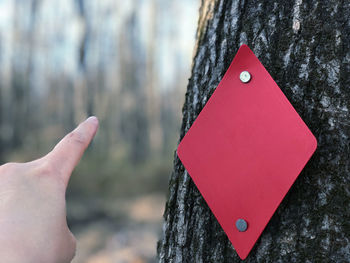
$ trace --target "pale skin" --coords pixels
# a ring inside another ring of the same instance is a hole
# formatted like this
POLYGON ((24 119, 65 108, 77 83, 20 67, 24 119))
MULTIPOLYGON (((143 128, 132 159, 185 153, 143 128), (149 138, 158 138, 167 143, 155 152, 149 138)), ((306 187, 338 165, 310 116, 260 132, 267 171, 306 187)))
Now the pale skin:
POLYGON ((69 179, 74 168, 78 163, 87 147, 97 132, 98 126, 98 121, 96 117, 90 117, 79 125, 76 129, 64 137, 55 147, 52 151, 43 157, 34 161, 26 163, 8 163, 0 166, 0 256, 1 262, 12 263, 70 263, 75 254, 76 246, 76 240, 67 225, 66 216, 66 205, 65 194, 69 179))

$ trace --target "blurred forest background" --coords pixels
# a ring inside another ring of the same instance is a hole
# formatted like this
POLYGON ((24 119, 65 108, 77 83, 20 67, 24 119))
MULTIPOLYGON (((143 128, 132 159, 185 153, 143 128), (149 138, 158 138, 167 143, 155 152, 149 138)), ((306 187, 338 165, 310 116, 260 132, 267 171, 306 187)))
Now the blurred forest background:
POLYGON ((45 154, 68 132, 89 115, 96 115, 100 121, 100 129, 95 139, 74 173, 67 193, 69 225, 78 238, 78 253, 74 263, 140 262, 156 262, 156 243, 161 232, 162 216, 174 151, 176 147, 180 125, 181 111, 190 70, 200 0, 59 0, 0 0, 0 161, 28 161, 45 154))

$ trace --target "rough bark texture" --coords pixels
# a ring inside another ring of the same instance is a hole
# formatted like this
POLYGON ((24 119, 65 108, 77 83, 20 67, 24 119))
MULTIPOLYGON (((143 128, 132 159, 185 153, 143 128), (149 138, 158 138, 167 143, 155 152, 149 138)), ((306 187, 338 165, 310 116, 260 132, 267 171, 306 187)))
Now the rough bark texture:
MULTIPOLYGON (((350 2, 337 0, 324 1, 308 0, 282 1, 256 0, 242 1, 226 0, 202 0, 194 61, 183 110, 183 121, 180 139, 184 136, 217 86, 241 44, 248 44, 272 76, 317 138, 318 142, 318 149, 299 177, 274 215, 245 262, 350 262, 350 121, 349 117, 350 97, 350 2)), ((175 153, 174 170, 171 176, 169 198, 166 206, 163 238, 158 245, 159 262, 204 262, 241 262, 232 246, 175 153)))

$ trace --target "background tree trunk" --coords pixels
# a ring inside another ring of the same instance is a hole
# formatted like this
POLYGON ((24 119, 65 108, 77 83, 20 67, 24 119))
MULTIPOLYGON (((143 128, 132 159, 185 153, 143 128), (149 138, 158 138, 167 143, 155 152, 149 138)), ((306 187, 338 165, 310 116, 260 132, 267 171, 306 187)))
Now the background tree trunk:
MULTIPOLYGON (((293 186, 274 215, 245 262, 350 262, 350 126, 349 112, 350 102, 350 2, 337 0, 324 1, 310 0, 280 1, 258 0, 202 0, 197 33, 197 42, 191 77, 189 81, 183 112, 183 121, 180 139, 184 136, 219 83, 240 45, 247 44, 252 49, 318 139, 318 149, 293 186)), ((164 216, 165 220, 163 237, 158 246, 158 254, 161 262, 241 262, 232 246, 176 155, 170 182, 170 192, 164 216)))

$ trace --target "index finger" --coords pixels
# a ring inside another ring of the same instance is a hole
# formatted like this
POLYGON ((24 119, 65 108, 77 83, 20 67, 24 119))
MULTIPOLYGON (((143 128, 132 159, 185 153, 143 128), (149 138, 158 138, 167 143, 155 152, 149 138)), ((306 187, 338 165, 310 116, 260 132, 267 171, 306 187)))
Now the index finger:
POLYGON ((60 175, 65 183, 67 185, 72 172, 80 160, 84 152, 97 132, 98 126, 98 119, 93 116, 83 122, 74 130, 65 136, 54 148, 46 157, 49 162, 60 175))

